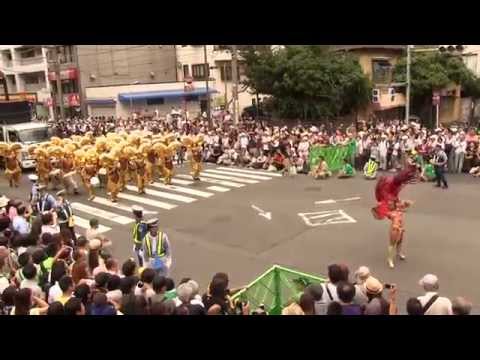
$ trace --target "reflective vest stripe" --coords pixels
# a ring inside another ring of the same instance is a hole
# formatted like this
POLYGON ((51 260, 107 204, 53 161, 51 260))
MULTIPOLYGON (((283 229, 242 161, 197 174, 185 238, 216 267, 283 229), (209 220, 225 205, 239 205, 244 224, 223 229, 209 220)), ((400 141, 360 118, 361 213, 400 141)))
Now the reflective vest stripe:
MULTIPOLYGON (((158 232, 157 237, 156 256, 162 257, 166 255, 165 250, 163 244, 163 232, 158 232)), ((147 255, 149 258, 153 257, 152 246, 151 241, 150 234, 145 235, 145 242, 147 250, 147 255)))
POLYGON ((141 238, 140 241, 138 238, 140 226, 144 223, 143 222, 139 222, 134 224, 132 234, 133 240, 135 244, 141 244, 142 242, 141 238))
POLYGON ((374 162, 372 162, 368 164, 367 169, 367 174, 370 175, 374 175, 372 174, 376 171, 377 167, 377 164, 374 162))

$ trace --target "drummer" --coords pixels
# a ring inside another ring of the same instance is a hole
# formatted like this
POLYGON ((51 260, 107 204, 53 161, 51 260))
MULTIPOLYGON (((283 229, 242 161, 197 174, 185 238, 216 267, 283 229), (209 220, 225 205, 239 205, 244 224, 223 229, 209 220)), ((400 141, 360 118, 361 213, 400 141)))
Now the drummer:
POLYGON ((75 169, 75 165, 73 152, 68 149, 65 153, 63 159, 61 160, 62 164, 63 176, 63 182, 65 190, 68 191, 72 188, 75 195, 79 195, 78 185, 74 178, 75 173, 76 173, 75 169))
POLYGON ((51 166, 52 170, 49 175, 49 180, 52 184, 53 186, 52 190, 57 190, 59 185, 61 184, 63 178, 62 169, 62 163, 60 159, 55 157, 51 159, 51 166))

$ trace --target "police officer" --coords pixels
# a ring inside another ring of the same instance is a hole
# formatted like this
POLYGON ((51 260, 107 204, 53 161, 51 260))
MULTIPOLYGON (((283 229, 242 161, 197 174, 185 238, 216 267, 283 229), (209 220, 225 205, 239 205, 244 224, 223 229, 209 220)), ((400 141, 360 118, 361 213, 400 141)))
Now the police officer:
POLYGON ((38 212, 36 207, 38 203, 39 197, 40 196, 38 186, 39 188, 38 180, 38 176, 34 174, 29 174, 28 179, 32 182, 32 186, 29 200, 32 207, 32 209, 35 215, 38 212))
POLYGON ((448 161, 448 158, 446 154, 442 149, 441 145, 437 144, 435 150, 435 154, 433 160, 432 158, 432 163, 434 166, 436 178, 435 179, 436 183, 435 187, 440 187, 443 183, 443 189, 448 189, 448 185, 447 181, 445 177, 445 168, 448 161))
POLYGON ((132 206, 132 211, 135 218, 135 223, 132 229, 132 237, 134 245, 133 250, 136 256, 139 266, 142 267, 143 265, 143 261, 142 250, 143 240, 147 232, 147 226, 143 219, 143 208, 139 206, 136 205, 132 206))
POLYGON ((37 209, 39 213, 47 212, 52 211, 50 212, 54 212, 56 208, 56 202, 54 197, 46 191, 47 187, 47 186, 42 184, 38 186, 38 188, 40 195, 37 204, 37 209))
POLYGON ((65 200, 66 190, 62 190, 56 193, 57 199, 57 207, 56 212, 57 210, 58 221, 60 228, 60 230, 65 229, 70 232, 72 240, 76 243, 76 235, 74 229, 74 221, 73 210, 68 200, 65 200))
POLYGON ((146 222, 148 228, 148 232, 145 236, 143 243, 143 249, 144 267, 153 268, 159 275, 168 276, 172 261, 171 252, 171 248, 168 237, 165 232, 158 232, 158 219, 151 219, 146 222))

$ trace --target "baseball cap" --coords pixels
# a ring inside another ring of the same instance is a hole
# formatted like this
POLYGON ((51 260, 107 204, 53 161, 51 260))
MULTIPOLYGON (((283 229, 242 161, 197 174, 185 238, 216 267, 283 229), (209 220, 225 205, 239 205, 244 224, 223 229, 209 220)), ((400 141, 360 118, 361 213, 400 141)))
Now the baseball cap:
POLYGON ((427 285, 433 286, 438 284, 438 278, 436 275, 430 274, 426 274, 423 278, 419 280, 419 285, 423 287, 423 286, 427 285))

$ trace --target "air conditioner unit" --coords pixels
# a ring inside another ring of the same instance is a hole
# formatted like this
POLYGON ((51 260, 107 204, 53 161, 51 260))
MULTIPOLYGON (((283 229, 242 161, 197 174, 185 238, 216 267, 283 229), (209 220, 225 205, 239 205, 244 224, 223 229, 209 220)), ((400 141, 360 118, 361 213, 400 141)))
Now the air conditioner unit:
POLYGON ((372 94, 372 102, 375 103, 380 103, 380 89, 373 89, 372 94))

